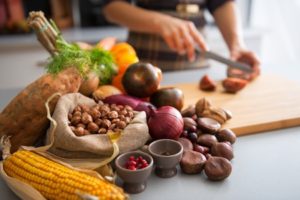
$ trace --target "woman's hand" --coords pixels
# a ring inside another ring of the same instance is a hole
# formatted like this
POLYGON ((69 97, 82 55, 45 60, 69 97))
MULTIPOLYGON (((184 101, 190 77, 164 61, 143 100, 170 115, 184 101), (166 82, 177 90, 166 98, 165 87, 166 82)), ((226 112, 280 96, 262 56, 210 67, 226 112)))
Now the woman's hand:
POLYGON ((208 48, 202 36, 196 28, 193 22, 183 20, 169 16, 165 15, 161 15, 155 20, 158 27, 157 32, 165 41, 170 48, 182 55, 187 54, 189 60, 194 62, 195 58, 195 46, 199 46, 203 50, 207 50, 208 48))
POLYGON ((232 49, 230 53, 231 55, 231 59, 235 61, 239 61, 240 62, 249 64, 252 67, 253 71, 251 74, 251 77, 254 78, 260 74, 260 60, 255 53, 246 49, 242 48, 234 48, 236 49, 232 49))

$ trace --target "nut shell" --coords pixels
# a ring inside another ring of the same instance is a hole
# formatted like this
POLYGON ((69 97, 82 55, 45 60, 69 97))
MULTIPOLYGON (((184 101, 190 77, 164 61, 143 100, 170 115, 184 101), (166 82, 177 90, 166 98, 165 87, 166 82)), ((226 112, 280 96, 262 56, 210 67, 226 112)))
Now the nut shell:
POLYGON ((209 180, 215 181, 219 181, 223 180, 229 176, 231 174, 232 168, 230 161, 222 157, 214 157, 210 156, 206 162, 204 169, 206 175, 209 180))
POLYGON ((216 144, 212 145, 211 150, 211 155, 221 157, 223 157, 229 160, 232 160, 234 157, 233 150, 232 146, 224 142, 220 142, 222 143, 214 143, 216 144))
POLYGON ((196 174, 201 173, 202 169, 203 170, 206 160, 205 156, 202 154, 201 153, 190 150, 187 150, 183 152, 183 154, 182 158, 180 162, 181 171, 187 174, 196 174))

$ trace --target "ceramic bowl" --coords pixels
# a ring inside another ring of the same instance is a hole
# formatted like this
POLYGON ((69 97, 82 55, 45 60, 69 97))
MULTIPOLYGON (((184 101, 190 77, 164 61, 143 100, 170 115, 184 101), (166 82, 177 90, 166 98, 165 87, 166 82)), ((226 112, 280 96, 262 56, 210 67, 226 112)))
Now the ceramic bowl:
POLYGON ((119 155, 115 161, 115 165, 117 174, 123 181, 123 187, 125 191, 132 194, 136 193, 140 193, 146 189, 146 182, 152 171, 153 165, 153 161, 152 157, 148 154, 140 151, 132 151, 134 152, 129 152, 119 155), (130 170, 125 167, 127 161, 129 160, 130 156, 132 156, 136 157, 141 156, 148 162, 148 166, 144 168, 135 170, 130 170))
POLYGON ((148 149, 154 160, 155 166, 155 173, 160 177, 165 178, 169 178, 175 176, 177 173, 176 165, 180 162, 183 153, 183 149, 182 145, 178 142, 174 140, 168 139, 161 139, 153 142, 149 145, 148 149))

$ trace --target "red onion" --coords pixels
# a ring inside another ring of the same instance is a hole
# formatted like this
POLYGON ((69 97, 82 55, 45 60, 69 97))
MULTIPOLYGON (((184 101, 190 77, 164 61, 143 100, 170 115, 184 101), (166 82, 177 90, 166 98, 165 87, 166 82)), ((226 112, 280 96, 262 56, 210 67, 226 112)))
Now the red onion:
POLYGON ((118 95, 113 95, 106 97, 103 101, 104 103, 113 104, 122 105, 126 105, 130 106, 134 109, 140 102, 143 102, 140 99, 136 98, 126 95, 120 94, 116 94, 118 95))
POLYGON ((183 119, 180 112, 175 108, 170 106, 163 106, 156 110, 156 111, 150 108, 151 111, 149 120, 148 121, 148 125, 150 134, 153 139, 178 139, 183 130, 183 119))
POLYGON ((140 102, 134 109, 134 110, 139 111, 145 111, 148 119, 149 116, 150 117, 151 110, 156 110, 156 107, 150 103, 148 102, 140 102))
POLYGON ((143 101, 140 99, 126 95, 120 94, 115 95, 109 96, 103 100, 104 102, 105 103, 121 105, 127 105, 131 106, 134 110, 139 111, 145 111, 147 116, 148 117, 149 117, 150 111, 150 106, 153 110, 157 109, 151 103, 143 101))

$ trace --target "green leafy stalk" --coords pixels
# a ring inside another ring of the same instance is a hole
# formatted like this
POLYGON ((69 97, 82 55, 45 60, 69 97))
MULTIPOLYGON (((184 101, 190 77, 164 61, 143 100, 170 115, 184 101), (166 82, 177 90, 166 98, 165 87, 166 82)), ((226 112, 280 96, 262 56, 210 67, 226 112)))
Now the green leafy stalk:
POLYGON ((51 57, 47 66, 47 72, 49 73, 56 74, 65 69, 69 67, 75 67, 80 73, 85 78, 90 71, 95 72, 99 76, 101 84, 109 84, 113 76, 117 72, 112 55, 108 51, 98 48, 94 48, 90 50, 82 50, 78 45, 74 44, 70 44, 65 41, 53 21, 51 21, 52 27, 58 32, 58 36, 56 42, 57 54, 51 57))

